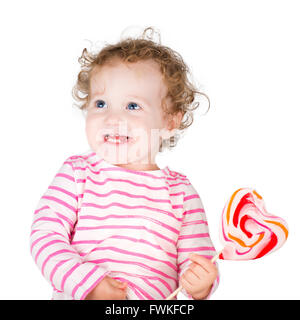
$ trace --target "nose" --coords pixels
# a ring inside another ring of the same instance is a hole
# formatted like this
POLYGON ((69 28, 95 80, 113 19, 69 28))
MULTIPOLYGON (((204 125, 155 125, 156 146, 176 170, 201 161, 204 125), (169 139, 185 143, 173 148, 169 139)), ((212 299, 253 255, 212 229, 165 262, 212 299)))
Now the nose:
POLYGON ((124 135, 127 133, 128 123, 127 118, 119 111, 120 112, 115 111, 111 111, 106 117, 104 121, 104 125, 107 130, 111 133, 119 133, 120 135, 124 135))
POLYGON ((105 123, 110 126, 114 126, 118 125, 118 123, 123 121, 124 117, 123 117, 119 114, 114 113, 111 113, 107 114, 107 115, 105 119, 105 123))

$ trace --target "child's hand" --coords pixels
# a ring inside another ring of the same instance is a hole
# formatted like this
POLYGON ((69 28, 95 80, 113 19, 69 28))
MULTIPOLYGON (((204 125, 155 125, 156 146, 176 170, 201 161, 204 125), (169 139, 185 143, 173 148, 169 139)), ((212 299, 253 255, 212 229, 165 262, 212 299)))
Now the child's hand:
POLYGON ((191 254, 189 257, 193 262, 186 271, 180 278, 180 282, 183 288, 195 299, 199 300, 207 297, 211 289, 212 285, 218 274, 217 267, 209 260, 199 255, 195 254, 191 254))
POLYGON ((114 279, 108 276, 105 276, 92 291, 88 293, 88 294, 85 298, 85 300, 125 300, 126 298, 126 293, 127 283, 124 283, 120 281, 114 279))

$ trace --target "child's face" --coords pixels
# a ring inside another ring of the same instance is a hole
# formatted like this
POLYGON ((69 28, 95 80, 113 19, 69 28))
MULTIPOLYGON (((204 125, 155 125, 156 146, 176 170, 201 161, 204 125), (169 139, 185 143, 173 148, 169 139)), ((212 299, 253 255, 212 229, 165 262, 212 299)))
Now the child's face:
POLYGON ((170 121, 170 117, 166 117, 161 106, 162 100, 168 92, 158 65, 155 61, 149 60, 126 64, 118 60, 113 64, 106 64, 101 67, 95 67, 91 74, 90 85, 89 102, 87 107, 86 130, 89 145, 100 157, 113 164, 124 164, 120 166, 138 170, 153 170, 158 168, 155 164, 155 156, 159 150, 160 136, 166 137, 171 136, 174 131, 170 121), (105 134, 124 136, 124 140, 120 141, 113 137, 107 141, 105 134))

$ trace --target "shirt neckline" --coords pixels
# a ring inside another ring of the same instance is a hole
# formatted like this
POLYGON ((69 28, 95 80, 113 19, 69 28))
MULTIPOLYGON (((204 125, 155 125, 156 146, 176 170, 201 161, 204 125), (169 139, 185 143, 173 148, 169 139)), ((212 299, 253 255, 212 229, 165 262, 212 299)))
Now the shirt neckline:
POLYGON ((97 159, 102 167, 108 168, 112 168, 117 170, 139 174, 146 174, 158 176, 162 176, 167 175, 170 171, 169 167, 167 166, 164 167, 157 170, 137 170, 124 168, 110 163, 104 159, 100 157, 97 153, 91 150, 92 153, 95 158, 96 159, 97 159))

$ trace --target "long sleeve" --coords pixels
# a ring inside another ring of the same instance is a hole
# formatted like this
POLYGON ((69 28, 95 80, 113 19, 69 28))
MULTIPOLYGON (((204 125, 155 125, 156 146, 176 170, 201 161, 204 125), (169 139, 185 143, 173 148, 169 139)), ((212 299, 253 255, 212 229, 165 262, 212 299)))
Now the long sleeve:
POLYGON ((75 172, 73 168, 72 158, 70 157, 64 162, 48 188, 41 198, 35 211, 34 214, 30 237, 31 253, 34 260, 43 275, 51 284, 55 291, 62 292, 68 296, 76 300, 83 299, 97 284, 108 272, 96 264, 82 261, 83 259, 71 244, 72 235, 77 222, 78 202, 78 196, 76 188, 76 183, 75 172))
MULTIPOLYGON (((177 260, 179 270, 178 279, 186 271, 191 262, 188 258, 190 253, 196 253, 210 260, 216 253, 215 249, 211 240, 208 227, 207 220, 201 199, 199 195, 191 183, 186 186, 183 207, 183 216, 181 228, 177 244, 178 255, 177 260)), ((217 287, 219 280, 219 275, 214 283, 209 295, 208 299, 217 287)), ((191 295, 187 295, 185 291, 182 292, 191 299, 191 295)))

